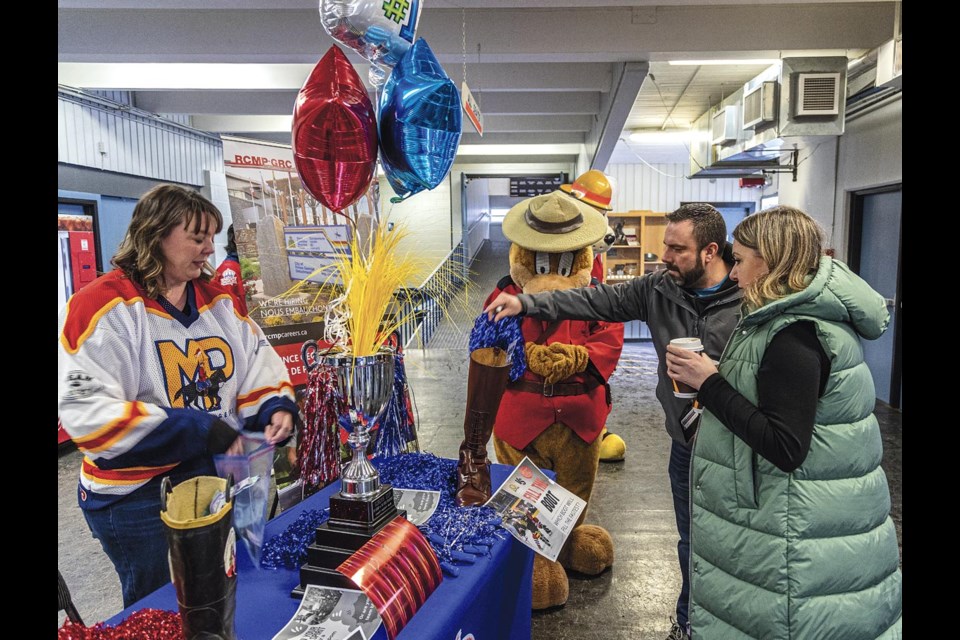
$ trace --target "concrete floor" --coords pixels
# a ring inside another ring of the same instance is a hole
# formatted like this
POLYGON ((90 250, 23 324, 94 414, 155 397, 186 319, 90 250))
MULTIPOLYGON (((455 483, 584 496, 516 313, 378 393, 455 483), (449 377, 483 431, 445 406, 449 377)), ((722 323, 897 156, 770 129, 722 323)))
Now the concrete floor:
MULTIPOLYGON (((657 359, 650 343, 627 343, 612 382, 614 405, 607 426, 628 442, 625 462, 601 465, 586 521, 607 527, 615 542, 616 562, 612 569, 593 579, 571 578, 569 601, 565 607, 533 615, 533 639, 661 640, 668 631, 680 580, 676 556, 677 537, 667 472, 669 441, 663 426, 663 414, 654 396, 657 359)), ((486 245, 472 267, 474 285, 465 302, 451 311, 451 319, 439 327, 427 349, 411 348, 407 355, 407 371, 419 418, 421 447, 440 456, 455 457, 461 439, 466 390, 466 346, 470 327, 483 300, 507 269, 506 244, 486 245)), ((88 530, 77 505, 76 482, 81 456, 77 451, 61 454, 58 464, 58 565, 87 624, 108 618, 122 609, 119 583, 113 568, 88 530)), ((894 519, 901 534, 902 480, 902 414, 878 402, 877 413, 884 436, 884 465, 890 485, 894 519)), ((65 619, 60 612, 57 625, 65 619)))

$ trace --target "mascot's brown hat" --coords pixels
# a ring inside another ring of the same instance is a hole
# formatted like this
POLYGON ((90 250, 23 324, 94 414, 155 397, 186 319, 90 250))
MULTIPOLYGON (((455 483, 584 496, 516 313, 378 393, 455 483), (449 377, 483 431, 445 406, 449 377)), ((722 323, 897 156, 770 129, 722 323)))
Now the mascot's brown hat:
POLYGON ((556 253, 577 250, 592 245, 607 233, 607 222, 604 216, 595 209, 559 191, 533 197, 522 201, 511 208, 504 218, 502 229, 505 236, 512 242, 528 250, 556 253))

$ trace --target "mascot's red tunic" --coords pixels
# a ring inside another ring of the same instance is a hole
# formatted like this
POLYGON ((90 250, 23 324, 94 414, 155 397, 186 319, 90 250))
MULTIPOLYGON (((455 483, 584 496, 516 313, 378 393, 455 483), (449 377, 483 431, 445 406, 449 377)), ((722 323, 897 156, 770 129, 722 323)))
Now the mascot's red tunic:
MULTIPOLYGON (((574 320, 547 322, 525 317, 521 325, 525 342, 533 342, 545 345, 555 343, 584 346, 588 351, 590 363, 583 373, 573 375, 557 385, 580 384, 585 393, 574 395, 550 395, 550 385, 544 386, 543 378, 528 369, 520 380, 539 386, 544 390, 539 393, 520 389, 516 382, 509 385, 500 406, 495 425, 495 435, 517 449, 523 449, 553 423, 562 422, 587 443, 593 442, 600 434, 610 409, 606 382, 616 367, 623 344, 623 324, 574 320)), ((501 281, 485 303, 485 307, 502 291, 515 295, 522 292, 508 276, 501 281)))

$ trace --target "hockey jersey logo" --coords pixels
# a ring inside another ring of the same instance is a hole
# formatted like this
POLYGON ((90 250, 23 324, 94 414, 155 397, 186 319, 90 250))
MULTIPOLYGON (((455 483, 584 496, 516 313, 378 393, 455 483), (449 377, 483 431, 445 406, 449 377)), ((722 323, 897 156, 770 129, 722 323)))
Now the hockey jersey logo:
POLYGON ((67 375, 67 389, 62 394, 62 400, 79 400, 91 396, 104 388, 103 384, 97 380, 90 374, 81 370, 70 370, 67 375))
POLYGON ((221 400, 219 391, 234 374, 234 360, 231 348, 226 341, 218 337, 209 337, 197 340, 189 339, 182 350, 176 342, 167 340, 156 342, 170 406, 177 408, 194 408, 204 411, 217 411, 221 409, 221 400))

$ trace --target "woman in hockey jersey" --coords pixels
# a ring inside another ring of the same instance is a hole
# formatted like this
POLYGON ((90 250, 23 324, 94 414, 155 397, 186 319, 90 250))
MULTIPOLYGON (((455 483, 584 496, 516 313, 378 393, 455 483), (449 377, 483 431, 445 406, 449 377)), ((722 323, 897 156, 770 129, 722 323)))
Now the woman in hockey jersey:
POLYGON ((215 272, 208 261, 213 252, 213 235, 223 227, 222 215, 210 201, 194 191, 170 184, 152 188, 137 202, 125 239, 111 262, 116 268, 74 294, 59 319, 59 415, 66 430, 85 455, 80 469, 79 503, 94 537, 98 539, 120 575, 125 608, 169 581, 167 546, 160 517, 160 480, 169 475, 174 485, 196 475, 216 475, 211 456, 217 453, 241 451, 238 430, 263 431, 270 443, 281 443, 292 435, 297 408, 286 368, 255 323, 234 308, 234 298, 210 281, 215 272), (220 382, 202 386, 201 377, 220 382))

